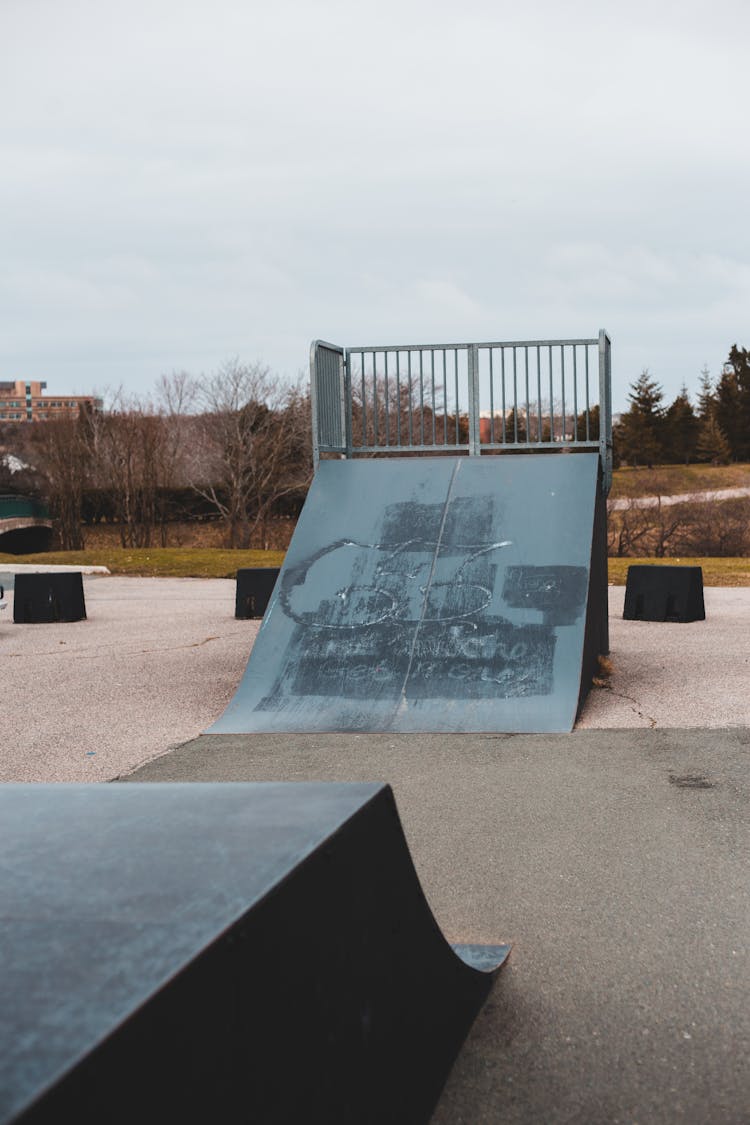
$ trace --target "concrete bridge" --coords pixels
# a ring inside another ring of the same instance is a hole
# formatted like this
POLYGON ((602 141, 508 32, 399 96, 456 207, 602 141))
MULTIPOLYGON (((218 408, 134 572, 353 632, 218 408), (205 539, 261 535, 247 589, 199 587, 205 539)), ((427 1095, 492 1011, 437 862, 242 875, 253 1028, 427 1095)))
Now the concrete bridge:
POLYGON ((49 548, 52 532, 52 523, 49 512, 44 504, 33 498, 15 495, 0 495, 0 553, 21 554, 41 552, 49 548))

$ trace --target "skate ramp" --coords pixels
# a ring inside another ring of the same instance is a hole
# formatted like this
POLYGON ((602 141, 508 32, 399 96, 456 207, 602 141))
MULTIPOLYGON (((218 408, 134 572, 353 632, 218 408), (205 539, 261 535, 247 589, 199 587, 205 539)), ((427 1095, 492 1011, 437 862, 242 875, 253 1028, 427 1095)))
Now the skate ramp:
POLYGON ((124 1125, 178 1122, 335 1123, 426 1123, 459 1048, 509 952, 508 945, 448 945, 430 911, 410 856, 390 788, 373 784, 21 785, 0 787, 0 919, 3 925, 3 973, 0 979, 0 1122, 4 1125, 124 1125))
POLYGON ((319 466, 243 678, 226 712, 208 733, 320 731, 439 731, 548 732, 571 730, 600 651, 606 651, 606 577, 598 454, 325 461, 319 466))

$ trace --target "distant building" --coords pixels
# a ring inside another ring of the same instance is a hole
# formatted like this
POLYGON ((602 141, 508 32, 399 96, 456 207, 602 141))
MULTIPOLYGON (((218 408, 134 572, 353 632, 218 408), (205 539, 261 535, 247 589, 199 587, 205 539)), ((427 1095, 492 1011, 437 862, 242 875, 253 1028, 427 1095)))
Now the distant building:
POLYGON ((0 380, 0 421, 38 421, 78 413, 81 406, 94 410, 101 410, 103 401, 92 396, 49 396, 42 393, 46 388, 46 382, 18 380, 14 382, 0 380))

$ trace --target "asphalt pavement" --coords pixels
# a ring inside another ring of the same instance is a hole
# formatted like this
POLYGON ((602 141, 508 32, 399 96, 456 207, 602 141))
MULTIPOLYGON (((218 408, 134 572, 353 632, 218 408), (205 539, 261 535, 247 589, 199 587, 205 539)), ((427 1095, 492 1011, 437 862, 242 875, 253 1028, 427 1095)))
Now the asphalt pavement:
POLYGON ((234 620, 234 582, 86 577, 87 621, 61 625, 13 625, 12 606, 0 616, 0 654, 3 670, 0 778, 7 780, 386 780, 392 785, 418 872, 439 923, 451 941, 514 943, 511 957, 458 1059, 435 1114, 435 1125, 476 1122, 744 1122, 750 1121, 748 924, 750 920, 748 801, 750 794, 750 590, 705 589, 706 622, 667 624, 622 621, 623 589, 611 588, 611 686, 593 690, 572 735, 200 735, 230 700, 257 631, 257 623, 234 620))

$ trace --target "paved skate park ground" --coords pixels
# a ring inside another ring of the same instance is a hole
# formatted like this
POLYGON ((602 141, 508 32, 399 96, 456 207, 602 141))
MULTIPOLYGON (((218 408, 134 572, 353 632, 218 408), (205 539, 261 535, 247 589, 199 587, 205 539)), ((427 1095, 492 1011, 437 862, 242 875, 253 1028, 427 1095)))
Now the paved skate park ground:
POLYGON ((71 624, 13 625, 12 604, 0 616, 3 676, 0 773, 2 781, 384 780, 392 785, 418 872, 439 923, 451 941, 512 941, 513 953, 459 1057, 433 1122, 746 1122, 750 1116, 748 966, 748 817, 750 738, 750 589, 705 589, 706 622, 664 624, 622 621, 623 588, 610 588, 611 687, 593 689, 573 735, 200 735, 230 702, 259 625, 235 619, 233 581, 85 577, 88 620, 71 624))

